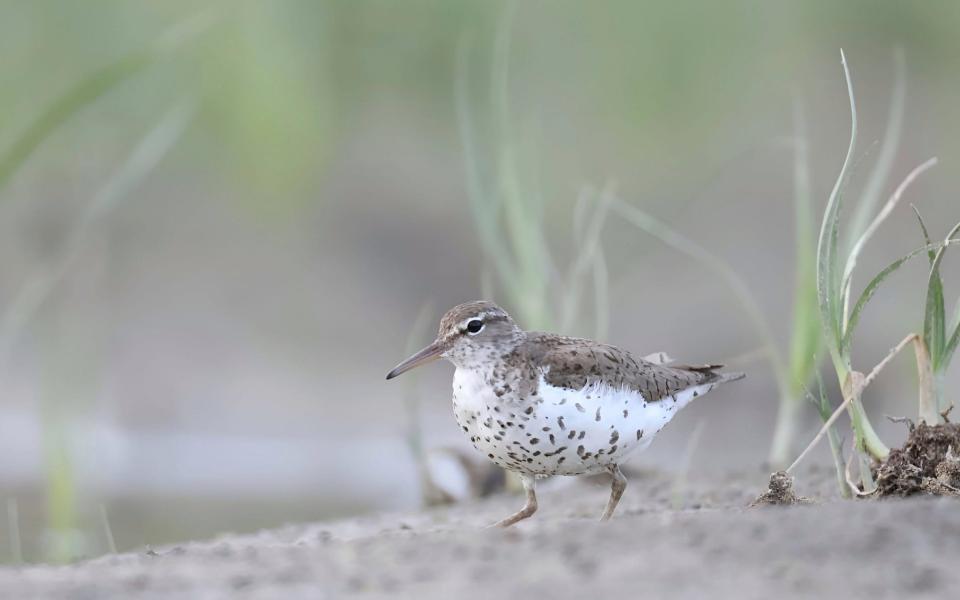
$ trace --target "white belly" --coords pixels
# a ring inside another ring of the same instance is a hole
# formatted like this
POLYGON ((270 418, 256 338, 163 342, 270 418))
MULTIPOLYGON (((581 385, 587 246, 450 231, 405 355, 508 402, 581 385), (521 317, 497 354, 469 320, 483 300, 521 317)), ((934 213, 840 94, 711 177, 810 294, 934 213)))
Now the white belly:
POLYGON ((653 438, 674 415, 694 397, 707 392, 712 385, 699 386, 655 402, 646 402, 642 395, 630 389, 596 385, 579 390, 570 390, 549 386, 541 376, 537 395, 524 398, 509 394, 497 397, 480 373, 458 368, 454 377, 454 411, 458 423, 476 448, 497 464, 507 469, 537 475, 575 475, 602 471, 612 465, 622 464, 633 454, 647 447, 653 438))

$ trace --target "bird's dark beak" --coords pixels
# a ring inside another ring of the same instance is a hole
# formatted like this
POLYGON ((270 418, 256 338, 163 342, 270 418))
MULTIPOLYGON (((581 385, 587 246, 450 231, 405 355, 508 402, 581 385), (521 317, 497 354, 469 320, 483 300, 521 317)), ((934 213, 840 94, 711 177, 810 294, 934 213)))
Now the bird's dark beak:
POLYGON ((389 380, 405 372, 438 359, 443 351, 439 341, 435 341, 398 365, 391 371, 387 374, 386 379, 389 380))

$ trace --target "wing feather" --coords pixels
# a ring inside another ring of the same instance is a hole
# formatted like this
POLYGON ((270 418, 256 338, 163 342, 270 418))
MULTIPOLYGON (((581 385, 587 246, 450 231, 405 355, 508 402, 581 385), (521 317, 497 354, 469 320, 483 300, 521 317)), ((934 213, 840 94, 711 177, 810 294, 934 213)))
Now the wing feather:
POLYGON ((630 353, 617 347, 588 340, 543 333, 529 333, 525 349, 531 362, 540 369, 547 383, 553 386, 574 390, 580 390, 587 386, 602 383, 615 387, 626 387, 640 393, 647 402, 658 401, 689 388, 726 378, 715 371, 723 365, 688 366, 684 365, 668 366, 633 357, 630 353))

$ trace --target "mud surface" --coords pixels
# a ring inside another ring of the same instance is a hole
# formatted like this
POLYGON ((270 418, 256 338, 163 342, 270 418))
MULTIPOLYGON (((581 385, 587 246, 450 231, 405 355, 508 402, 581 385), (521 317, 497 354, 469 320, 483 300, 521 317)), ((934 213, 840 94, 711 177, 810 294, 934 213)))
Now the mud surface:
POLYGON ((509 496, 416 513, 387 515, 287 527, 244 536, 226 535, 214 540, 99 558, 64 567, 36 566, 0 568, 0 598, 114 599, 143 598, 486 598, 764 598, 839 597, 851 598, 959 597, 960 585, 960 505, 956 500, 919 495, 903 500, 838 501, 831 485, 833 476, 827 468, 797 474, 797 491, 821 500, 821 504, 745 509, 768 482, 769 473, 717 476, 681 485, 665 475, 633 475, 616 518, 606 525, 596 521, 608 494, 605 482, 596 480, 541 487, 539 514, 511 530, 484 529, 485 525, 517 508, 522 499, 509 496))

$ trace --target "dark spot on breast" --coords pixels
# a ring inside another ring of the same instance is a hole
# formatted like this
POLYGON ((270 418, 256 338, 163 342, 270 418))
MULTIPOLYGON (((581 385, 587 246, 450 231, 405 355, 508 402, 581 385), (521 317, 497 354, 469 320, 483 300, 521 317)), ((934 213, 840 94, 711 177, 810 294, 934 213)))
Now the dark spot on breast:
POLYGON ((623 417, 626 418, 628 417, 628 411, 629 410, 625 409, 623 411, 623 417))
POLYGON ((544 426, 543 428, 542 426, 542 431, 547 432, 551 431, 551 428, 548 426, 544 426))
POLYGON ((524 410, 525 415, 526 414, 529 415, 533 412, 534 408, 531 406, 524 410))
POLYGON ((529 441, 530 443, 534 445, 539 443, 540 440, 537 438, 531 438, 529 441))
POLYGON ((555 438, 554 434, 550 433, 549 436, 550 443, 553 445, 555 445, 555 438))
POLYGON ((488 458, 493 459, 494 457, 495 456, 491 453, 488 453, 488 458))
POLYGON ((581 431, 578 436, 578 439, 583 439, 585 435, 585 431, 581 431))
POLYGON ((561 416, 556 419, 561 430, 565 430, 564 418, 561 416))
POLYGON ((571 430, 568 435, 568 439, 573 439, 576 435, 576 430, 571 430))
POLYGON ((610 447, 609 453, 611 454, 615 453, 618 447, 616 444, 610 447))
POLYGON ((583 406, 581 404, 577 403, 576 402, 575 406, 578 411, 582 413, 586 411, 585 410, 583 406))
POLYGON ((639 440, 643 437, 644 432, 642 429, 638 429, 636 432, 636 439, 639 440))
POLYGON ((601 410, 599 406, 596 411, 595 417, 595 421, 599 422, 601 419, 601 410))
POLYGON ((619 438, 619 432, 615 430, 611 433, 611 435, 608 444, 613 444, 617 442, 619 438))
POLYGON ((579 445, 577 449, 577 454, 582 457, 584 457, 583 456, 585 452, 585 448, 583 445, 579 445))

